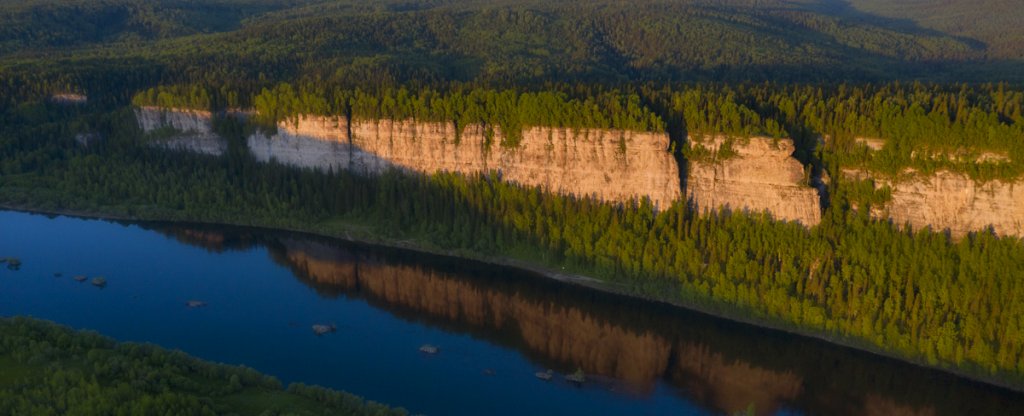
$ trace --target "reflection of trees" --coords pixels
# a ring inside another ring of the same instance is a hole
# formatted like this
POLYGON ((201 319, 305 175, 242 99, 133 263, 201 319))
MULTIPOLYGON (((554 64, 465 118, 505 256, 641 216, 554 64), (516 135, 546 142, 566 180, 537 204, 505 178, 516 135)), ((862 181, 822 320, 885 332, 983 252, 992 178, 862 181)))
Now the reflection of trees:
POLYGON ((569 372, 579 366, 589 373, 621 378, 640 391, 650 391, 658 380, 667 380, 689 398, 709 408, 728 413, 743 411, 753 404, 757 414, 771 414, 785 406, 812 414, 855 415, 923 415, 1010 414, 1024 406, 1024 398, 1020 395, 975 384, 944 374, 811 340, 712 318, 691 312, 567 285, 518 271, 409 252, 377 248, 347 247, 295 238, 278 238, 260 233, 230 232, 217 236, 215 231, 185 232, 179 229, 172 233, 180 241, 213 249, 244 248, 263 241, 269 248, 271 258, 292 270, 298 279, 328 297, 358 297, 403 319, 422 321, 448 330, 467 333, 518 349, 542 365, 569 372))

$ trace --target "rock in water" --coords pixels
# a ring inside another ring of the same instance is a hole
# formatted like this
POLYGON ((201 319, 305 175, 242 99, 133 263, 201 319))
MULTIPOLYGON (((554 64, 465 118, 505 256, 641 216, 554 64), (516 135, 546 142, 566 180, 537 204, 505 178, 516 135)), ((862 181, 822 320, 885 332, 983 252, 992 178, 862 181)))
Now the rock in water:
POLYGON ((565 379, 570 382, 578 384, 583 384, 586 380, 585 373, 581 370, 583 369, 579 369, 572 374, 565 376, 565 379))
POLYGON ((330 325, 316 324, 312 326, 313 332, 317 335, 323 335, 328 333, 332 333, 336 331, 336 325, 330 325))

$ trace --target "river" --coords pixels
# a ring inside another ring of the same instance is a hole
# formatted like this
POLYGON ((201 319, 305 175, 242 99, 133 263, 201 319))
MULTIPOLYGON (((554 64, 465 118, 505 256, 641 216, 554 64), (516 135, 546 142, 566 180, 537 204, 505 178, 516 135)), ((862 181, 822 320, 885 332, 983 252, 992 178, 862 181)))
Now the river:
POLYGON ((377 401, 431 415, 592 414, 654 415, 703 414, 913 415, 1018 414, 1024 407, 1024 395, 894 360, 816 340, 729 321, 675 307, 623 297, 555 281, 525 271, 464 260, 296 234, 243 228, 145 223, 138 224, 0 211, 0 257, 20 257, 21 270, 0 269, 0 316, 28 315, 99 332, 123 341, 150 342, 214 361, 248 366, 290 382, 298 381, 344 390, 377 401), (109 284, 102 288, 72 279, 74 275, 104 276, 109 284), (318 336, 311 329, 314 324, 335 325, 337 331, 318 336), (588 379, 581 386, 563 378, 579 369, 588 379), (436 355, 419 351, 426 344, 438 347, 436 355), (207 306, 189 308, 190 299, 205 302, 207 306), (535 376, 552 369, 550 382, 535 376))

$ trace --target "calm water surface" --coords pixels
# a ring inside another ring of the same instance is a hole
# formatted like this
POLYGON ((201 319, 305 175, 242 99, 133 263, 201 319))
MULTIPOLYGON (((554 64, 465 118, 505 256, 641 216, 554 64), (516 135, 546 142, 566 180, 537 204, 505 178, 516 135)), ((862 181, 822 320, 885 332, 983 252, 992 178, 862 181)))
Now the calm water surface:
POLYGON ((29 315, 103 333, 120 340, 151 342, 215 361, 249 366, 289 382, 298 381, 345 390, 375 400, 431 415, 482 414, 729 414, 753 408, 756 414, 886 415, 1024 414, 1024 395, 1018 394, 825 343, 738 324, 687 311, 561 284, 521 271, 405 251, 344 243, 292 234, 238 228, 149 224, 137 225, 0 211, 0 257, 19 257, 24 264, 19 272, 0 268, 0 316, 29 315), (106 276, 109 285, 102 289, 71 279, 73 275, 106 276), (560 376, 578 369, 588 373, 588 382, 578 387, 560 376), (318 337, 310 329, 314 323, 337 324, 338 332, 318 337), (537 379, 533 373, 550 369, 557 373, 550 383, 537 379), (429 356, 418 351, 422 344, 438 345, 440 353, 429 356), (188 309, 189 299, 209 302, 205 308, 188 309))

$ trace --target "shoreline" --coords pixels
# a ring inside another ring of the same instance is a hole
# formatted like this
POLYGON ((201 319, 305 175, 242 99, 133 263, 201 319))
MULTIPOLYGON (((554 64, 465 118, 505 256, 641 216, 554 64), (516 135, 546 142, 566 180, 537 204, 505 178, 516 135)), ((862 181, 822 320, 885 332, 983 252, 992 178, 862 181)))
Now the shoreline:
POLYGON ((53 210, 0 203, 0 210, 50 216, 61 216, 80 219, 130 222, 138 224, 151 223, 237 227, 269 232, 286 232, 371 246, 410 251, 454 259, 473 261, 495 266, 512 268, 532 273, 540 277, 601 292, 669 306, 741 324, 783 333, 788 335, 809 338, 838 347, 845 348, 933 371, 943 372, 976 383, 1017 393, 1024 393, 1024 385, 1016 385, 997 379, 978 376, 959 369, 933 365, 914 359, 899 356, 876 347, 859 343, 854 339, 846 339, 799 328, 769 319, 744 316, 738 311, 727 311, 703 305, 689 303, 679 299, 668 299, 639 294, 632 291, 627 285, 580 274, 562 272, 534 262, 506 257, 494 257, 467 251, 442 250, 428 247, 413 240, 400 240, 354 236, 350 232, 338 233, 318 231, 308 228, 207 221, 158 218, 144 218, 99 212, 72 210, 53 210))

